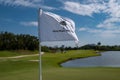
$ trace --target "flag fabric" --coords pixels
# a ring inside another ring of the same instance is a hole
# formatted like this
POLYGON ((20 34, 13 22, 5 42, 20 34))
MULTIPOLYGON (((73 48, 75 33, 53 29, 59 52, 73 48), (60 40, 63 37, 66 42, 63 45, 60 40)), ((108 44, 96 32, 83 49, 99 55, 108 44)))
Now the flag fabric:
POLYGON ((38 21, 39 27, 38 25, 39 29, 39 32, 40 42, 51 41, 77 41, 78 43, 78 39, 77 36, 75 32, 75 24, 71 19, 63 17, 53 13, 49 12, 40 11, 39 18, 39 23, 38 21))

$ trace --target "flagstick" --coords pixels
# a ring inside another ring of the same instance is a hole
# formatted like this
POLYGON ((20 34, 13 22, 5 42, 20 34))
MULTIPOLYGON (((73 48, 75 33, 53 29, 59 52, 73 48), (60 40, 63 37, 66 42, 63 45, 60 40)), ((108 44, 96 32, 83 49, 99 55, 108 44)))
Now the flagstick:
POLYGON ((41 43, 39 43, 39 80, 42 80, 42 60, 41 47, 41 43))
POLYGON ((42 80, 42 57, 41 48, 40 35, 40 16, 42 13, 42 9, 39 9, 38 16, 38 31, 39 43, 39 80, 42 80))

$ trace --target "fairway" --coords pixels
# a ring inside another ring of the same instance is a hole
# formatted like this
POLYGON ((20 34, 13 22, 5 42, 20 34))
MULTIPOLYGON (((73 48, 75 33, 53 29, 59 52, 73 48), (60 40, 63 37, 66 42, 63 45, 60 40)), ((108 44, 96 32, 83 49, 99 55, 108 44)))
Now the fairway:
MULTIPOLYGON (((70 59, 80 58, 92 56, 97 56, 99 55, 94 52, 96 51, 90 50, 76 50, 78 51, 72 50, 74 51, 68 51, 68 52, 64 54, 58 53, 54 54, 46 53, 42 56, 42 60, 43 74, 43 80, 120 80, 120 68, 103 67, 85 68, 66 68, 60 67, 60 63, 70 59)), ((0 80, 38 80, 39 70, 38 61, 34 61, 34 60, 38 60, 38 55, 34 56, 29 56, 17 58, 10 58, 0 59, 0 80)), ((16 55, 12 55, 18 53, 16 52, 8 52, 12 54, 8 55, 6 56, 9 57, 16 56, 16 55)), ((4 58, 5 56, 2 55, 4 58)), ((17 55, 18 56, 19 56, 18 54, 17 55)), ((1 51, 0 53, 1 54, 1 51)))

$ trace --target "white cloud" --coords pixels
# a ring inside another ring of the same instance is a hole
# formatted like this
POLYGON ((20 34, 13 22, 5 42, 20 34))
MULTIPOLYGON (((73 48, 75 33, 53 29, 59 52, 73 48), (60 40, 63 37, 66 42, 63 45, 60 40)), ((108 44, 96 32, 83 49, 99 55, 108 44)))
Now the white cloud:
POLYGON ((103 5, 99 4, 94 3, 96 4, 83 4, 76 2, 67 1, 65 2, 64 3, 64 8, 63 6, 64 9, 73 13, 85 16, 85 15, 90 16, 94 13, 98 13, 104 9, 106 8, 104 4, 103 5))
POLYGON ((78 30, 80 31, 86 31, 88 29, 83 27, 78 30))
POLYGON ((106 8, 105 12, 109 13, 111 17, 120 17, 120 4, 118 0, 110 0, 107 5, 107 10, 106 8))
POLYGON ((55 8, 48 6, 42 5, 42 1, 44 0, 0 0, 0 4, 2 4, 12 6, 21 6, 28 7, 39 8, 40 7, 44 9, 50 9, 48 10, 54 9, 55 9, 55 8))
POLYGON ((104 30, 96 29, 88 29, 88 32, 91 33, 96 33, 94 34, 98 33, 102 33, 103 31, 104 30))
POLYGON ((101 23, 97 25, 98 28, 102 28, 111 29, 118 29, 116 28, 120 27, 120 25, 117 25, 117 23, 120 23, 120 2, 119 2, 116 0, 110 0, 107 5, 106 7, 108 8, 103 11, 106 13, 108 13, 110 18, 108 18, 101 23))
POLYGON ((95 13, 107 13, 110 15, 108 16, 115 17, 120 17, 120 1, 118 0, 107 0, 109 1, 105 0, 86 0, 81 3, 80 2, 76 2, 72 0, 73 1, 62 1, 63 5, 64 3, 63 9, 64 9, 70 12, 80 15, 86 16, 90 16, 95 13))
POLYGON ((116 18, 112 17, 113 18, 110 18, 104 21, 105 23, 109 23, 120 22, 120 18, 116 18))
MULTIPOLYGON (((2 5, 2 3, 6 5, 19 6, 30 6, 30 7, 34 6, 34 2, 32 2, 29 0, 1 0, 0 2, 2 5)), ((39 2, 41 2, 40 0, 39 2)))
POLYGON ((95 29, 85 28, 83 27, 79 29, 80 32, 84 31, 90 33, 92 33, 96 36, 98 36, 102 38, 112 38, 116 37, 120 35, 120 28, 118 29, 109 30, 105 29, 95 29))
POLYGON ((101 23, 97 25, 97 28, 102 29, 106 29, 104 31, 99 34, 99 36, 104 37, 104 38, 107 37, 107 38, 110 37, 108 38, 112 37, 110 38, 117 37, 120 35, 120 24, 119 26, 120 22, 120 2, 119 2, 116 0, 110 0, 107 6, 108 7, 105 11, 104 9, 104 12, 108 13, 110 17, 105 20, 101 23))
POLYGON ((103 31, 100 29, 93 29, 81 27, 79 30, 81 32, 85 31, 91 33, 101 33, 103 31))
POLYGON ((109 18, 107 19, 103 22, 97 25, 97 28, 101 28, 110 29, 118 29, 120 26, 120 25, 117 25, 117 23, 120 23, 120 18, 109 18))
POLYGON ((37 21, 33 21, 29 22, 22 22, 19 24, 26 26, 33 26, 37 27, 38 25, 37 21))
POLYGON ((105 1, 103 0, 87 0, 86 4, 87 3, 103 3, 105 1))
POLYGON ((116 28, 115 24, 113 23, 108 22, 110 23, 108 23, 104 22, 97 25, 98 29, 99 28, 112 29, 116 28))
POLYGON ((104 30, 97 35, 101 37, 104 38, 114 38, 119 36, 120 34, 120 29, 118 30, 104 30))
POLYGON ((83 28, 85 27, 80 28, 79 31, 83 31, 87 32, 92 33, 95 35, 105 38, 111 38, 116 37, 120 35, 120 0, 107 0, 109 1, 105 0, 89 0, 79 3, 81 2, 74 2, 73 0, 71 1, 67 1, 63 3, 64 5, 64 7, 63 8, 68 11, 79 15, 86 16, 92 16, 95 12, 96 14, 99 13, 104 13, 108 15, 106 19, 102 22, 101 23, 96 25, 95 29, 87 28, 83 28))

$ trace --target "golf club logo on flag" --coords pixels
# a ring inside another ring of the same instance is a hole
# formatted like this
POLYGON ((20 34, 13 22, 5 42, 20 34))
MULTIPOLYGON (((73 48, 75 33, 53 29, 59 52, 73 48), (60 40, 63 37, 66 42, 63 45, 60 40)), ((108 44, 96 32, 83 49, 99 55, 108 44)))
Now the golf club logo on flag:
POLYGON ((60 23, 61 25, 66 26, 67 24, 65 21, 61 21, 60 23))
POLYGON ((70 22, 66 19, 61 17, 62 20, 60 22, 58 21, 60 25, 60 27, 61 27, 63 28, 58 30, 57 28, 57 30, 53 30, 53 32, 70 32, 74 33, 75 32, 71 30, 73 29, 69 30, 71 29, 66 27, 72 27, 74 26, 70 23, 72 22, 70 22))

